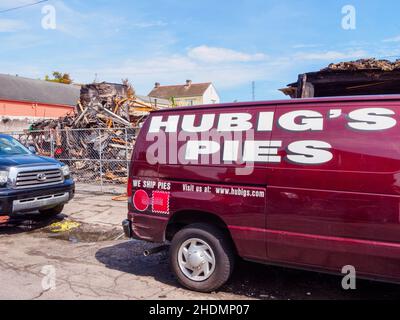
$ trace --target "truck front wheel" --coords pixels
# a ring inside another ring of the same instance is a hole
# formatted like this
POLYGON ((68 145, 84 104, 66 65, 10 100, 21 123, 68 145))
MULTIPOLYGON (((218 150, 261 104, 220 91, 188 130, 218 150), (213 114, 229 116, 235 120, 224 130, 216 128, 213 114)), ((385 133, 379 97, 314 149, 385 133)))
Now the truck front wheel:
POLYGON ((55 216, 61 214, 64 208, 64 205, 62 204, 50 209, 40 210, 39 211, 42 215, 47 216, 55 216))
POLYGON ((192 224, 181 230, 173 237, 170 248, 170 262, 172 270, 181 284, 188 289, 201 292, 211 292, 216 290, 226 283, 230 277, 233 270, 235 257, 231 243, 226 235, 220 230, 212 225, 204 224, 192 224))

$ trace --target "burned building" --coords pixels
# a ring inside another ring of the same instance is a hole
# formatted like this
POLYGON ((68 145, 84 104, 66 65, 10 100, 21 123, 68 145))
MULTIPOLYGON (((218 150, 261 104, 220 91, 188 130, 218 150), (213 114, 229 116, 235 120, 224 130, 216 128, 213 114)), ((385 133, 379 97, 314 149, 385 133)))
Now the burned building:
POLYGON ((307 98, 320 97, 343 96, 371 95, 392 94, 400 94, 400 59, 393 62, 387 60, 365 59, 361 60, 332 64, 318 72, 310 72, 299 75, 297 82, 289 84, 286 88, 280 89, 284 94, 294 98, 307 98))

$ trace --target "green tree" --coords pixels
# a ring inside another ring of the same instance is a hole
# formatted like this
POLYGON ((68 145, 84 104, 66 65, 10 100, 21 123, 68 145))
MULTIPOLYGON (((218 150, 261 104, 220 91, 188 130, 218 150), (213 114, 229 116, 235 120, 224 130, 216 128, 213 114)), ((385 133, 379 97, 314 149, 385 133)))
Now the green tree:
POLYGON ((50 78, 47 74, 45 77, 45 81, 60 83, 67 84, 72 84, 73 81, 68 73, 63 73, 56 71, 52 73, 53 77, 54 78, 50 78))

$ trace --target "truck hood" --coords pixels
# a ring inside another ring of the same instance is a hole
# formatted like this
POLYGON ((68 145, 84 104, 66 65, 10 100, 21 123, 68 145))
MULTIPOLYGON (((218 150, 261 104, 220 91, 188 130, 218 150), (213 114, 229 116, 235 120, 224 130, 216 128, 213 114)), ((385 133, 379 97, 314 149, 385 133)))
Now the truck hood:
POLYGON ((0 167, 1 169, 5 169, 10 167, 27 166, 34 166, 53 165, 62 164, 56 160, 51 158, 38 156, 36 155, 31 154, 30 155, 26 155, 4 156, 0 156, 0 167))

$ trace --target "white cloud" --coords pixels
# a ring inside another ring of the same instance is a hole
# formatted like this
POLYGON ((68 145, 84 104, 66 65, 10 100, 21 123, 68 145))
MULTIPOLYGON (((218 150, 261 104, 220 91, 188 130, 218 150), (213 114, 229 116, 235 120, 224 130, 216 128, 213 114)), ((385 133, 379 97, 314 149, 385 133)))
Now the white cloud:
POLYGON ((13 51, 31 48, 36 48, 48 44, 49 40, 46 38, 38 35, 27 33, 20 33, 10 34, 6 36, 1 37, 2 48, 2 52, 5 53, 12 54, 13 51))
POLYGON ((388 42, 386 43, 395 42, 400 42, 400 35, 392 38, 384 39, 383 42, 388 42))
POLYGON ((0 32, 4 33, 9 32, 15 32, 23 30, 27 28, 27 26, 23 21, 11 19, 0 19, 0 32))
POLYGON ((248 83, 254 80, 274 79, 277 76, 292 63, 290 59, 280 58, 272 60, 267 59, 266 55, 261 53, 253 54, 249 54, 224 48, 217 48, 205 46, 200 46, 194 48, 188 49, 185 54, 166 54, 138 59, 133 58, 105 67, 103 66, 96 70, 92 68, 88 69, 86 68, 71 70, 71 73, 77 81, 82 82, 92 81, 94 73, 98 74, 99 80, 112 81, 119 81, 124 78, 129 78, 139 91, 146 94, 146 92, 156 81, 165 84, 183 83, 187 79, 191 79, 195 82, 205 82, 211 81, 216 84, 218 88, 224 89, 231 88, 248 83))
POLYGON ((10 63, 10 61, 5 62, 1 61, 0 62, 0 69, 2 74, 17 75, 34 79, 38 79, 43 78, 43 69, 40 67, 36 65, 22 65, 19 63, 10 63))
MULTIPOLYGON (((89 34, 89 33, 86 27, 87 23, 82 23, 82 21, 89 21, 94 20, 94 17, 84 14, 73 9, 68 6, 62 0, 58 0, 53 3, 56 9, 57 15, 57 26, 56 30, 70 36, 77 38, 82 38, 89 34)), ((109 24, 112 25, 112 23, 109 24)))
POLYGON ((297 45, 293 45, 292 48, 297 49, 311 48, 320 47, 320 45, 318 44, 295 44, 297 45))
POLYGON ((240 62, 261 61, 266 59, 267 57, 266 55, 261 53, 251 54, 241 52, 225 48, 213 47, 204 45, 192 48, 188 51, 188 56, 193 59, 199 61, 216 63, 221 62, 240 62))
POLYGON ((159 20, 158 21, 154 21, 142 22, 133 23, 131 24, 133 27, 142 28, 162 27, 163 27, 168 25, 169 24, 163 21, 159 20))
POLYGON ((242 60, 236 61, 227 61, 213 60, 201 61, 192 57, 189 50, 186 54, 172 55, 166 55, 141 59, 131 59, 117 64, 99 68, 100 69, 86 68, 71 70, 71 73, 78 82, 93 81, 93 75, 97 73, 100 81, 119 81, 124 78, 129 78, 135 86, 139 92, 146 94, 156 81, 166 85, 168 84, 183 83, 187 79, 191 79, 195 82, 205 82, 212 81, 219 89, 227 89, 250 83, 251 81, 266 80, 274 80, 284 72, 289 69, 292 63, 291 59, 281 58, 247 63, 242 60))
POLYGON ((53 4, 56 8, 57 12, 57 30, 67 35, 78 39, 89 38, 93 38, 93 32, 98 32, 98 30, 102 30, 101 36, 106 37, 108 36, 113 37, 114 35, 122 30, 135 29, 133 28, 143 29, 154 28, 159 27, 159 28, 167 26, 167 22, 160 20, 146 20, 144 21, 140 18, 131 17, 130 19, 107 12, 99 11, 78 11, 69 6, 63 0, 54 0, 53 4), (81 22, 85 20, 85 24, 81 22))
POLYGON ((298 60, 316 60, 333 61, 342 59, 346 59, 363 58, 368 56, 367 52, 363 50, 357 50, 355 51, 348 51, 346 52, 334 51, 316 52, 298 53, 294 55, 294 58, 298 60))
MULTIPOLYGON (((195 82, 212 81, 220 89, 229 89, 248 84, 252 81, 282 81, 284 86, 285 81, 291 81, 284 77, 291 76, 293 68, 298 68, 303 64, 314 61, 322 66, 326 63, 337 61, 363 57, 368 54, 364 51, 331 51, 323 52, 295 53, 279 57, 269 58, 264 54, 253 55, 224 48, 214 48, 206 46, 201 46, 189 50, 184 54, 166 54, 138 59, 134 58, 106 66, 101 66, 97 69, 93 68, 83 68, 70 71, 76 81, 81 82, 93 81, 94 73, 98 73, 98 79, 103 81, 119 81, 124 78, 129 78, 140 93, 147 94, 148 89, 152 87, 156 81, 166 85, 170 84, 183 83, 187 79, 191 79, 195 82), (225 52, 224 59, 218 54, 225 52), (195 49, 202 48, 202 50, 195 49)), ((304 72, 311 70, 300 70, 304 72)))

